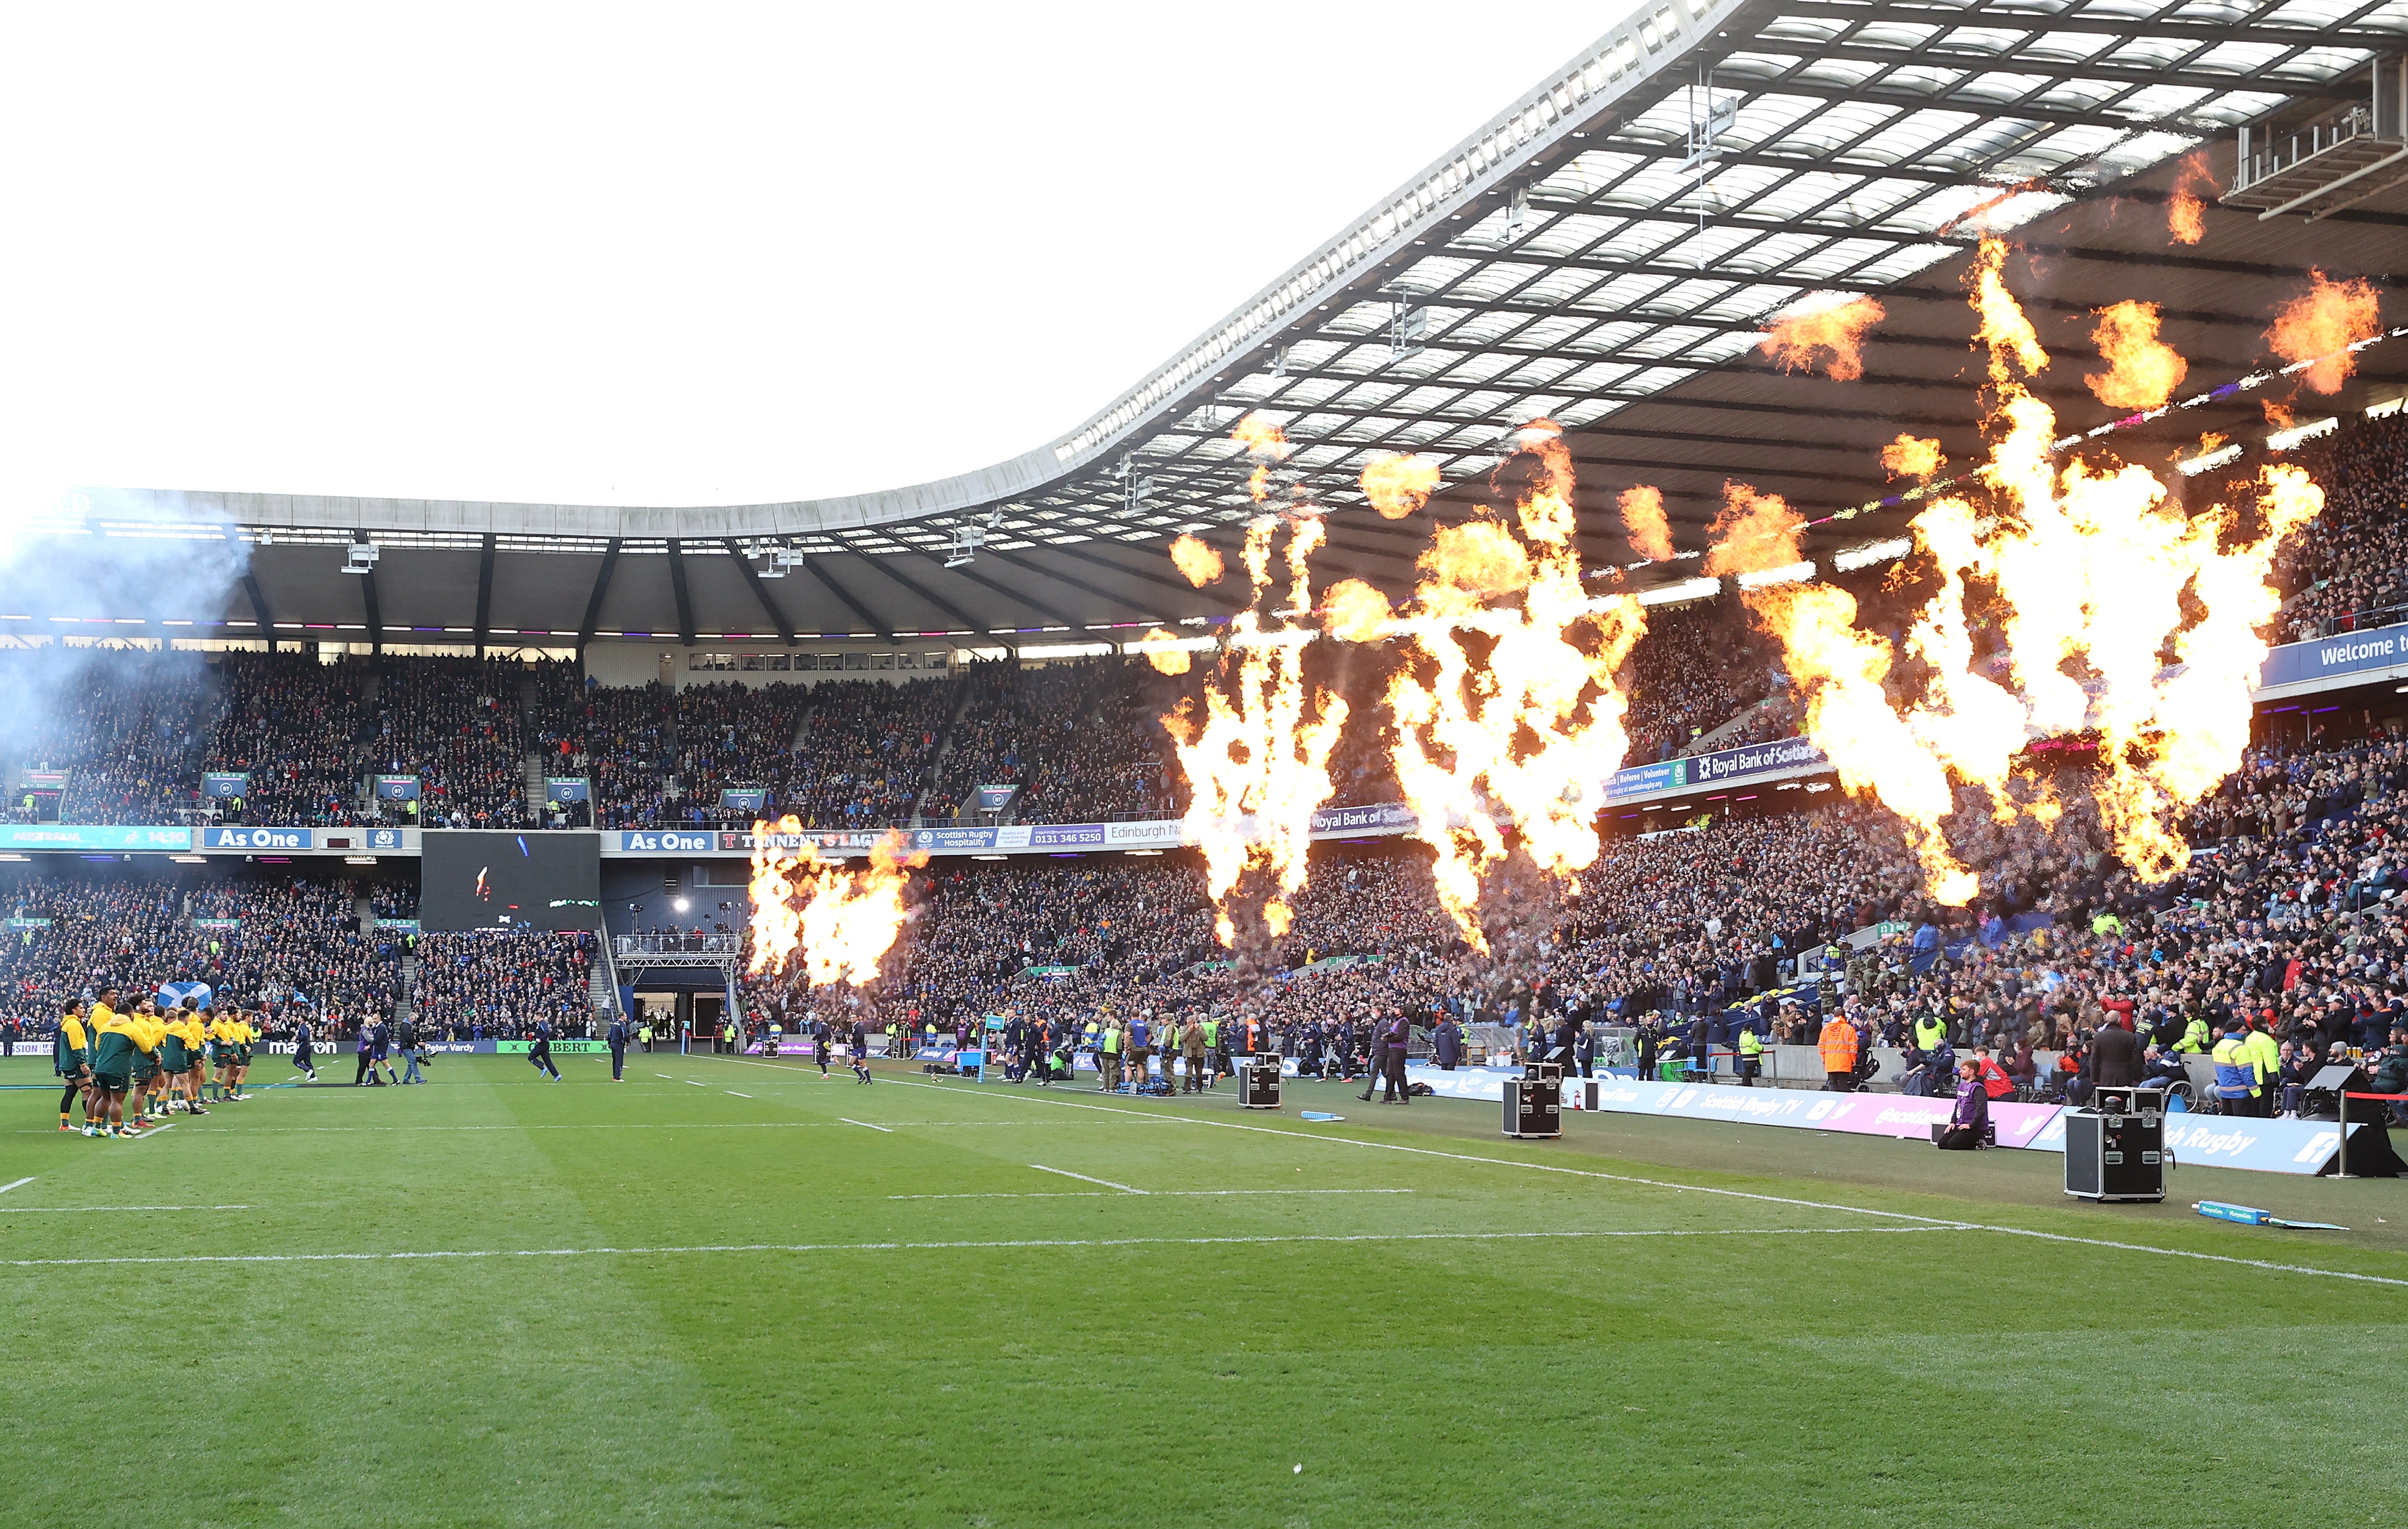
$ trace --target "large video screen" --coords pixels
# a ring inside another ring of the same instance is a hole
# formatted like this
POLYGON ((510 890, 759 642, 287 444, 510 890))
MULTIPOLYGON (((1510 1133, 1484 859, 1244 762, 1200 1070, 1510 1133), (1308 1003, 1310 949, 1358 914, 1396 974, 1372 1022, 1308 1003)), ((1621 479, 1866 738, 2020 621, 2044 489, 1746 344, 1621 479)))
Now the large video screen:
POLYGON ((593 930, 600 924, 599 836, 590 832, 427 831, 423 836, 420 920, 423 929, 439 931, 480 929, 593 930))

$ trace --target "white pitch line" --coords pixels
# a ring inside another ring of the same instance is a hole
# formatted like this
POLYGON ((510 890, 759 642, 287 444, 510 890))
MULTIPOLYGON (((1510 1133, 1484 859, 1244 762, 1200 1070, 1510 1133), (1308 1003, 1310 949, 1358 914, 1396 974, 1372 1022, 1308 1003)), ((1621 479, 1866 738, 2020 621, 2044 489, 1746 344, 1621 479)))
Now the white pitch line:
MULTIPOLYGON (((1914 1222, 1935 1228, 1959 1228, 2036 1239, 2282 1272, 2408 1288, 2408 1279, 2258 1259, 2045 1232, 2014 1226, 1948 1219, 1716 1187, 1687 1184, 1527 1161, 1494 1158, 1353 1138, 1335 1134, 1310 1133, 1184 1116, 1172 1117, 1192 1124, 1276 1136, 1297 1140, 1337 1144, 1733 1198, 1800 1207, 1822 1209, 1914 1222)), ((1025 1094, 996 1094, 994 1098, 1153 1119, 1166 1118, 1155 1112, 1025 1094)), ((958 1093, 965 1088, 896 1079, 897 1085, 958 1093)))
POLYGON ((677 1080, 670 1075, 660 1075, 656 1074, 655 1077, 666 1080, 677 1080))
MULTIPOLYGON (((1247 1195, 1413 1194, 1415 1190, 1401 1188, 1371 1188, 1366 1189, 1252 1189, 1203 1191, 1166 1191, 1140 1192, 1157 1197, 1211 1197, 1247 1195)), ((1006 1198, 1115 1197, 1096 1192, 991 1192, 982 1193, 889 1194, 889 1200, 937 1200, 1006 1198)))
POLYGON ((1369 1243, 1843 1235, 1893 1235, 1978 1230, 1951 1223, 1927 1226, 1859 1226, 1812 1228, 1732 1228, 1270 1235, 1246 1236, 791 1244, 759 1244, 273 1254, 150 1255, 0 1260, 0 1267, 45 1267, 132 1265, 226 1265, 332 1263, 758 1253, 1016 1250, 1127 1247, 1369 1243))
POLYGON ((42 1207, 9 1207, 0 1210, 0 1214, 56 1214, 107 1212, 206 1211, 246 1210, 253 1207, 248 1205, 200 1206, 161 1205, 153 1206, 42 1207))
POLYGON ((703 1087, 707 1088, 710 1085, 698 1080, 685 1079, 692 1086, 703 1087))
POLYGON ((841 1122, 860 1126, 885 1134, 894 1134, 891 1128, 848 1118, 838 1118, 841 1122))
POLYGON ((0 1186, 0 1193, 4 1193, 34 1181, 35 1176, 27 1176, 4 1186, 0 1186))
POLYGON ((1099 1185, 1132 1194, 1145 1194, 1149 1193, 1130 1186, 1042 1165, 1029 1164, 1030 1168, 1099 1185))
POLYGON ((737 1097, 752 1098, 752 1094, 742 1093, 738 1091, 727 1090, 725 1093, 737 1097))
POLYGON ((174 1127, 176 1122, 169 1122, 144 1128, 132 1138, 137 1140, 148 1139, 174 1127))

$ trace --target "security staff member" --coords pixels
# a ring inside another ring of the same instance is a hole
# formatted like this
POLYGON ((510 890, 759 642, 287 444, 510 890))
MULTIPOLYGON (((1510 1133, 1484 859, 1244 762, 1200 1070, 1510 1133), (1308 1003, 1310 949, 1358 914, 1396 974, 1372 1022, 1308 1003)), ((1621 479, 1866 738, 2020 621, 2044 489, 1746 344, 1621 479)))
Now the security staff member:
POLYGON ((2259 1086, 2258 1114, 2270 1117, 2274 1114, 2275 1091, 2273 1085, 2281 1071, 2280 1047, 2267 1027, 2271 1022, 2271 1010, 2265 1022, 2252 1024, 2243 1039, 2258 1071, 2259 1086))
POLYGON ((1916 1020, 1914 1026, 1914 1044, 1918 1050, 1928 1052, 1935 1050, 1947 1036, 1947 1026, 1935 1016, 1927 1015, 1916 1020))
POLYGON ((624 1065, 628 1040, 628 1029, 624 1016, 614 1016, 607 1033, 607 1041, 611 1058, 613 1082, 624 1081, 624 1065))
POLYGON ((2239 1115, 2257 1114, 2260 1093, 2256 1061, 2246 1041, 2244 1022, 2236 1019, 2227 1022, 2224 1034, 2213 1050, 2216 1092, 2227 1112, 2239 1115))
POLYGON ((1756 1077, 1760 1075, 1764 1044, 1756 1033, 1757 1021, 1751 1018, 1743 1021, 1737 1043, 1737 1059, 1735 1069, 1740 1086, 1752 1087, 1756 1077))

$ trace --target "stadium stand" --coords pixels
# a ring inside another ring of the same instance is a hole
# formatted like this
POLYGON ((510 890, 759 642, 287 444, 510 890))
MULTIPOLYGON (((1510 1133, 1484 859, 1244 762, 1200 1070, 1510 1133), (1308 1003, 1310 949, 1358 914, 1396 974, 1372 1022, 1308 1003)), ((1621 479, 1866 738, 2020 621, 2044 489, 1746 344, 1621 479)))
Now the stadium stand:
POLYGON ((583 1035, 590 1020, 589 966, 596 949, 595 936, 583 933, 508 933, 474 931, 462 933, 423 933, 416 941, 417 977, 410 995, 420 1025, 433 1034, 458 1040, 524 1037, 539 1019, 550 1019, 566 1035, 583 1035))
POLYGON ((2398 622, 2408 618, 2408 419, 2397 413, 2386 419, 2361 422, 2306 444, 2295 455, 2328 491, 2325 510, 2281 561, 2281 587, 2290 592, 2277 640, 2300 640, 2398 622))

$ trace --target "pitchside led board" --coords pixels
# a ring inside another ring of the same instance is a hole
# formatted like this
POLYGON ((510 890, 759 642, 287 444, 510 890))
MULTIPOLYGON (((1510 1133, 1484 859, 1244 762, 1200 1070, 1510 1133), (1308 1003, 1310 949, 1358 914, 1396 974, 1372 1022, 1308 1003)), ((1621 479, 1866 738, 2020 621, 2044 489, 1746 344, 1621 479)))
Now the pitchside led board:
POLYGON ((428 932, 488 929, 592 930, 600 926, 599 836, 592 833, 428 830, 422 838, 420 922, 428 932))

